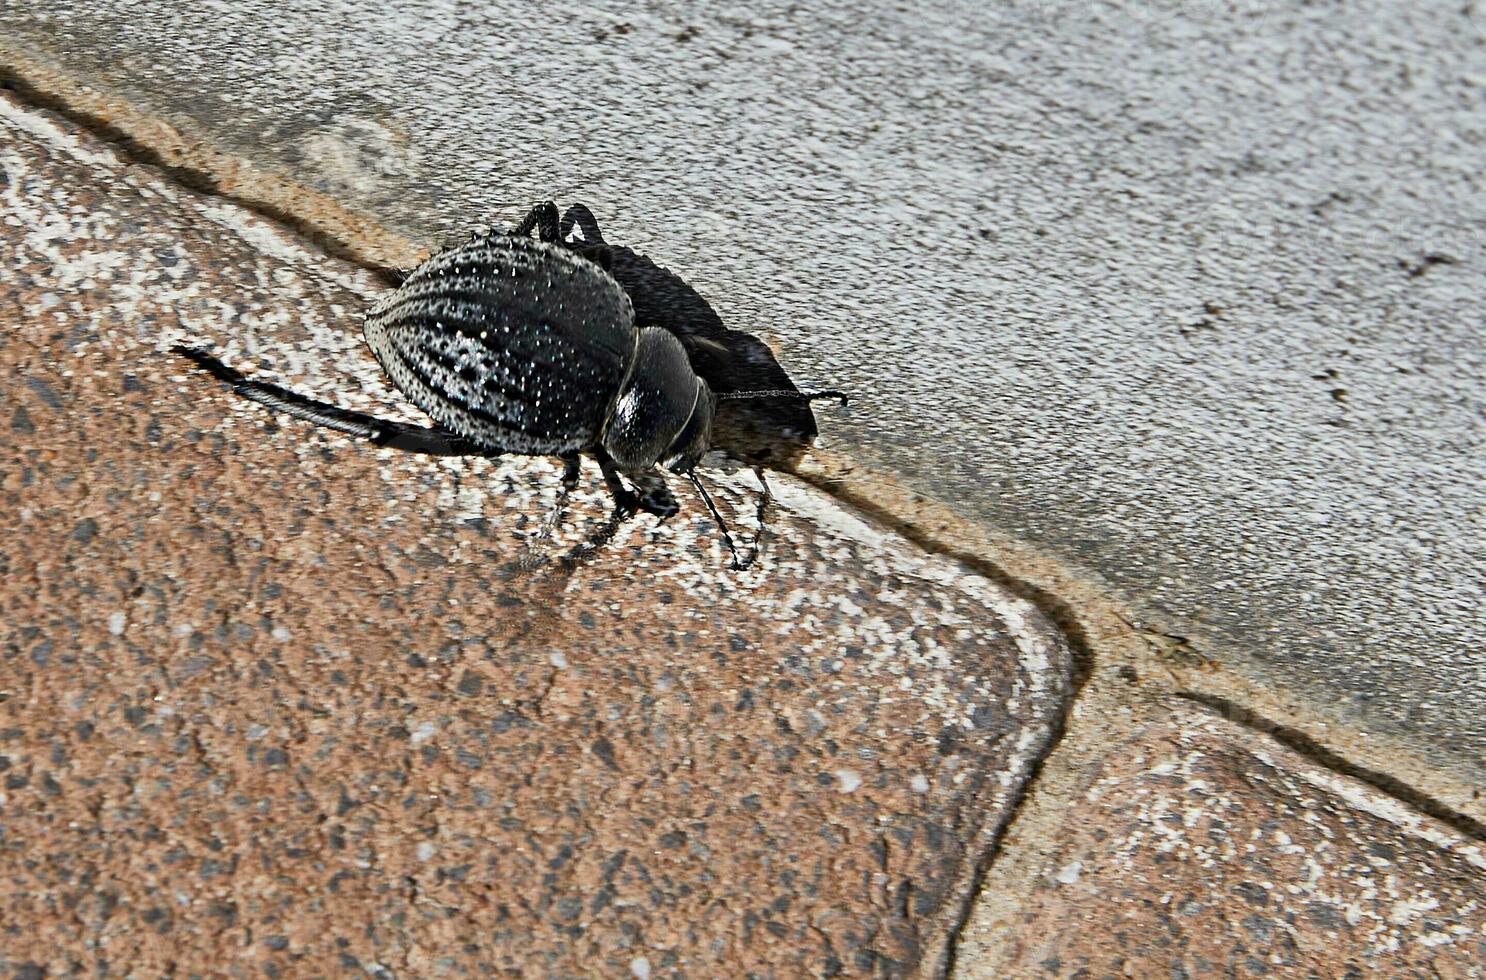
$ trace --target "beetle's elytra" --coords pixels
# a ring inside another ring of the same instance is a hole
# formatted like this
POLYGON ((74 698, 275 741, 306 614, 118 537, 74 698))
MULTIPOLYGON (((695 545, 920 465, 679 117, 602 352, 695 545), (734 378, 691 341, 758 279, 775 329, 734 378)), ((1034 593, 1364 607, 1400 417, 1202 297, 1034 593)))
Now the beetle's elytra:
MULTIPOLYGON (((731 536, 693 470, 711 445, 711 427, 718 397, 692 368, 686 348, 674 335, 658 327, 636 328, 631 300, 603 266, 601 249, 561 241, 556 206, 546 201, 509 232, 481 235, 429 258, 366 314, 363 333, 390 380, 438 424, 427 428, 392 422, 328 405, 265 382, 251 380, 199 349, 175 348, 243 396, 305 420, 403 450, 434 455, 554 455, 565 462, 558 513, 578 478, 582 452, 596 457, 614 499, 616 512, 610 526, 639 509, 665 518, 678 509, 657 468, 688 476, 719 526, 738 569, 747 566, 757 551, 740 561, 731 536), (627 488, 621 474, 641 491, 627 488)), ((845 398, 839 392, 730 392, 725 397, 845 398)))
POLYGON ((370 346, 393 382, 445 428, 492 451, 555 456, 601 448, 623 472, 639 475, 662 463, 677 473, 688 471, 708 448, 715 396, 692 370, 684 348, 671 334, 657 328, 636 329, 630 300, 606 270, 558 244, 501 234, 484 236, 429 259, 366 315, 364 330, 370 346))
POLYGON ((587 448, 597 442, 616 393, 628 378, 635 358, 637 337, 629 300, 600 268, 562 248, 508 236, 491 236, 431 258, 365 316, 365 338, 393 382, 435 420, 467 439, 515 453, 554 455, 587 448))

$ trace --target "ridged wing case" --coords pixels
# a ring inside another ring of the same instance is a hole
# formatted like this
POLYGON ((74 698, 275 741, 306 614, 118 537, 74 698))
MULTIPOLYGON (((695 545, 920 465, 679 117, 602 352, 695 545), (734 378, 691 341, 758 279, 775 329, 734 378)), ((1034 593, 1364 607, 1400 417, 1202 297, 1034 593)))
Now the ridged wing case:
POLYGON ((559 246, 496 233, 431 257, 365 316, 365 338, 390 378, 424 411, 452 432, 494 451, 545 456, 594 446, 634 361, 637 336, 630 299, 603 269, 559 246))

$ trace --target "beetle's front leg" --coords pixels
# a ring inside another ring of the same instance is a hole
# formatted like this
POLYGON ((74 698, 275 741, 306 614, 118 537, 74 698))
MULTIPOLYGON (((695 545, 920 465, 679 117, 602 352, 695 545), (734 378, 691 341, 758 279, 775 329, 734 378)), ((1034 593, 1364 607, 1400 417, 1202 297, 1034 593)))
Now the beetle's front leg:
POLYGON ((601 448, 595 454, 615 506, 614 515, 620 519, 635 514, 640 508, 642 500, 631 490, 625 486, 612 459, 601 448))
POLYGON ((641 474, 631 474, 631 479, 639 493, 639 509, 662 520, 670 517, 679 511, 679 505, 663 477, 657 472, 652 471, 641 474))
POLYGON ((617 468, 607 453, 600 451, 596 454, 608 487, 615 502, 615 514, 626 517, 638 512, 649 513, 663 520, 673 515, 679 510, 679 506, 661 475, 653 471, 641 473, 629 473, 630 478, 638 492, 625 487, 617 468))
POLYGON ((565 564, 572 567, 583 558, 591 555, 613 538, 625 520, 634 515, 641 506, 641 499, 624 484, 612 459, 600 448, 595 448, 593 452, 599 464, 607 486, 616 505, 610 516, 599 529, 590 536, 588 540, 574 549, 562 559, 565 564))

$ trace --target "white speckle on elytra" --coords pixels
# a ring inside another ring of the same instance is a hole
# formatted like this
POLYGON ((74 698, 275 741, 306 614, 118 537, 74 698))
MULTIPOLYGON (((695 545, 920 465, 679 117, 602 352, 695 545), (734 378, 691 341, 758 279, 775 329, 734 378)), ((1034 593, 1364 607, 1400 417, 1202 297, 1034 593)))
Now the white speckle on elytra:
POLYGON ((635 957, 630 963, 630 972, 638 980, 649 980, 651 973, 651 968, 647 957, 635 957))
POLYGON ((423 743, 430 739, 436 732, 437 728, 436 724, 430 721, 424 721, 417 725, 413 730, 410 736, 410 743, 415 746, 423 743))
POLYGON ((285 627, 281 626, 277 626, 271 631, 271 635, 274 640, 280 642, 288 642, 292 637, 292 632, 285 627))
POLYGON ((418 861, 422 862, 426 862, 432 859, 437 853, 437 846, 431 842, 425 841, 417 845, 415 853, 418 861))
POLYGON ((850 793, 859 788, 862 782, 861 774, 851 770, 836 770, 837 790, 842 793, 850 793))
POLYGON ((910 789, 917 794, 925 794, 929 792, 930 788, 930 784, 927 778, 922 774, 915 774, 910 781, 910 789))
POLYGON ((561 651, 552 651, 549 656, 549 662, 554 668, 561 669, 565 669, 569 666, 569 662, 565 654, 561 651))
POLYGON ((126 624, 126 614, 120 611, 116 611, 109 616, 108 623, 108 629, 110 633, 115 636, 119 636, 123 634, 126 624))

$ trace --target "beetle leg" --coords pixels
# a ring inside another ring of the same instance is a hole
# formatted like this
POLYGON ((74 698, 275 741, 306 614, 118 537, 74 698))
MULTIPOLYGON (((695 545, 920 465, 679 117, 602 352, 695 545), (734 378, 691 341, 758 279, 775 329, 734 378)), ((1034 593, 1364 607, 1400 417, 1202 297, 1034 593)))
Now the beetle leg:
POLYGON ((641 511, 651 514, 663 521, 678 512, 679 505, 661 474, 652 471, 640 474, 631 474, 631 480, 640 495, 638 506, 641 511))
POLYGON ((338 407, 289 390, 275 384, 253 380, 204 351, 176 344, 171 350, 189 359, 202 369, 230 385, 237 395, 298 419, 369 441, 376 445, 418 454, 437 456, 496 455, 442 428, 417 426, 406 423, 379 419, 371 415, 338 407))
POLYGON ((640 500, 635 493, 625 486, 612 460, 605 451, 598 450, 595 454, 604 478, 615 504, 614 515, 623 517, 631 515, 640 510, 640 500))
POLYGON ((616 503, 614 509, 601 527, 586 540, 562 558, 563 564, 570 568, 575 567, 580 560, 592 554, 612 539, 624 521, 635 513, 639 505, 639 499, 623 482, 611 458, 599 447, 592 451, 599 464, 607 486, 616 503))
POLYGON ((538 532, 538 537, 550 537, 560 522, 572 492, 577 487, 581 471, 581 457, 575 452, 561 455, 557 457, 564 463, 564 469, 554 507, 538 532))
POLYGON ((577 488, 581 472, 581 457, 579 453, 573 452, 559 457, 565 464, 564 474, 561 479, 563 487, 569 492, 577 488))
POLYGON ((593 262, 608 272, 612 267, 612 249, 604 242, 595 217, 585 205, 573 204, 563 215, 558 227, 557 240, 578 255, 593 262), (569 238, 575 225, 581 234, 580 238, 569 238))
POLYGON ((582 233, 581 243, 588 245, 597 245, 605 243, 595 217, 590 209, 585 204, 575 203, 569 207, 562 217, 559 230, 561 240, 573 244, 567 241, 575 224, 582 233))
POLYGON ((737 571, 745 569, 754 559, 756 552, 750 555, 746 562, 740 560, 736 545, 724 520, 710 495, 693 469, 687 471, 686 475, 702 500, 714 521, 731 555, 730 569, 737 571))
POLYGON ((574 253, 598 265, 606 271, 610 271, 612 267, 612 251, 608 245, 602 243, 590 245, 579 243, 567 243, 574 253))
POLYGON ((561 240, 559 216, 555 203, 550 201, 538 203, 512 230, 511 235, 518 237, 527 237, 535 227, 539 233, 539 240, 545 243, 556 243, 561 240))
POLYGON ((568 502, 571 494, 578 484, 581 470, 581 457, 576 453, 568 453, 557 457, 564 462, 564 470, 556 499, 550 512, 536 531, 526 539, 527 553, 521 563, 523 567, 530 568, 540 563, 541 559, 538 545, 551 538, 566 512, 568 502))
POLYGON ((757 558, 760 552, 766 526, 765 522, 767 507, 773 500, 771 490, 767 482, 763 468, 756 465, 753 469, 760 483, 761 491, 756 508, 756 517, 758 528, 752 545, 747 556, 738 563, 737 570, 747 569, 757 558))

